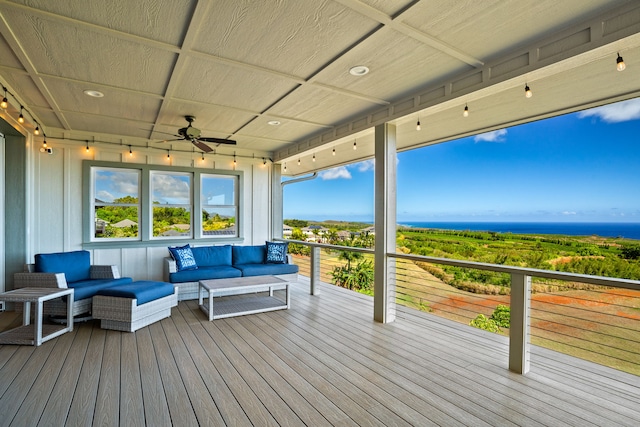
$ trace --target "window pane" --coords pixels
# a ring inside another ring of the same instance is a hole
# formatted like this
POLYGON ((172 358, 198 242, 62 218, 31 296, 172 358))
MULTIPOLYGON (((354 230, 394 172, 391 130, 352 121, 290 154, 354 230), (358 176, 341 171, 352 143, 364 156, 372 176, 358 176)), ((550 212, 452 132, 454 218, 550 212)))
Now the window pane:
POLYGON ((219 205, 234 206, 236 203, 235 190, 237 177, 209 175, 202 175, 201 184, 201 202, 203 206, 219 205))
POLYGON ((202 223, 203 225, 202 236, 237 236, 236 217, 236 210, 233 206, 229 208, 209 208, 203 209, 202 216, 203 214, 202 223))
POLYGON ((191 178, 190 174, 183 174, 163 172, 152 172, 152 200, 153 204, 168 205, 190 205, 191 201, 191 178))
POLYGON ((95 206, 95 233, 94 237, 99 238, 138 238, 138 213, 139 211, 137 206, 95 206))
POLYGON ((160 207, 154 206, 153 211, 153 237, 187 237, 191 235, 191 220, 190 211, 188 208, 178 207, 160 207))
POLYGON ((93 168, 94 176, 94 238, 138 238, 139 211, 139 195, 140 173, 136 170, 122 170, 93 168))

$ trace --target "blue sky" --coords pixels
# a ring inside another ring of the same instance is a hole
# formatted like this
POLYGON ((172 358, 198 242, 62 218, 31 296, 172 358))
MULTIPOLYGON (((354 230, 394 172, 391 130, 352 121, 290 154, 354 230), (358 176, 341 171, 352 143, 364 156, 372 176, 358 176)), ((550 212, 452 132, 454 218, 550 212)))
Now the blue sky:
MULTIPOLYGON (((463 221, 640 222, 640 98, 632 100, 414 150, 398 153, 397 222, 423 221, 463 221)), ((321 172, 318 179, 284 186, 284 218, 291 219, 373 221, 374 203, 374 162, 368 161, 321 172)))

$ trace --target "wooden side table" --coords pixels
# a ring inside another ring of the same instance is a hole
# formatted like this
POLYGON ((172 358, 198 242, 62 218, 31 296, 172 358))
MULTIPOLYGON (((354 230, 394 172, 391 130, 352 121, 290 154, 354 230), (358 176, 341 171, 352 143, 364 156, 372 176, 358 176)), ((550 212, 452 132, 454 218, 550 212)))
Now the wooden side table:
POLYGON ((43 325, 43 306, 44 302, 57 298, 65 296, 72 301, 74 290, 71 288, 20 288, 0 294, 0 301, 11 302, 20 302, 24 303, 23 317, 23 325, 19 327, 0 333, 0 344, 31 345, 39 346, 44 342, 56 337, 62 334, 73 330, 73 319, 72 304, 70 300, 67 306, 67 325, 43 325), (30 325, 31 317, 31 303, 35 303, 35 314, 34 325, 30 325))

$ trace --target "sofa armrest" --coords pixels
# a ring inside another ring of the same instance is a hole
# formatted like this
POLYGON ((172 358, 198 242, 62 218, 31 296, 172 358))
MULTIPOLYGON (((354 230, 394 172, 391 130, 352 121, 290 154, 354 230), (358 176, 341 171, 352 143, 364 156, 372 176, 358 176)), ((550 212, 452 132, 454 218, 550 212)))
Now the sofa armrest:
POLYGON ((289 264, 294 264, 293 258, 291 254, 286 254, 286 263, 289 264))
POLYGON ((121 278, 119 271, 117 266, 113 265, 92 265, 90 268, 90 279, 117 279, 121 278))
POLYGON ((163 261, 163 280, 166 282, 170 282, 170 276, 168 276, 172 273, 176 273, 177 271, 177 266, 176 262, 173 258, 169 257, 165 257, 163 261))
POLYGON ((64 273, 14 273, 14 288, 36 287, 51 288, 67 288, 67 282, 64 273))

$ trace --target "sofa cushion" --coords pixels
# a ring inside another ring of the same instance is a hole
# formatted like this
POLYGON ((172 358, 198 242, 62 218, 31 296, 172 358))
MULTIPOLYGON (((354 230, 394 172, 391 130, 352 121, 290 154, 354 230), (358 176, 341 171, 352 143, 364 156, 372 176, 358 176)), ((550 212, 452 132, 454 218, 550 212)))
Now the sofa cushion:
POLYGON ((197 269, 198 267, 191 249, 189 244, 181 247, 169 247, 168 249, 172 257, 176 262, 177 270, 179 271, 197 269))
POLYGON ((82 251, 76 251, 60 253, 40 254, 35 255, 35 271, 49 273, 64 273, 67 283, 90 279, 90 255, 88 251, 80 250, 82 251))
POLYGON ((230 245, 225 245, 223 246, 215 246, 193 247, 191 249, 198 268, 218 266, 232 266, 232 251, 230 245))
POLYGON ((96 293, 98 295, 136 299, 138 306, 173 294, 174 292, 174 287, 172 284, 164 282, 148 281, 139 281, 128 284, 102 289, 96 293))
POLYGON ((218 266, 216 267, 202 267, 195 270, 187 270, 169 274, 169 279, 171 283, 196 282, 200 280, 241 277, 242 275, 241 271, 231 266, 218 266))
POLYGON ((292 274, 298 272, 298 266, 294 264, 246 264, 234 266, 241 271, 243 277, 251 276, 268 275, 275 275, 292 274))
POLYGON ((131 278, 125 277, 127 278, 113 279, 96 279, 79 281, 68 283, 69 287, 74 289, 74 301, 80 300, 93 297, 99 290, 115 286, 124 285, 132 282, 131 278))
POLYGON ((252 264, 259 264, 265 262, 266 254, 266 245, 259 245, 257 246, 233 246, 232 248, 233 260, 232 265, 252 264))
POLYGON ((266 262, 269 263, 283 264, 286 263, 286 259, 288 247, 288 242, 272 242, 266 241, 266 262))

